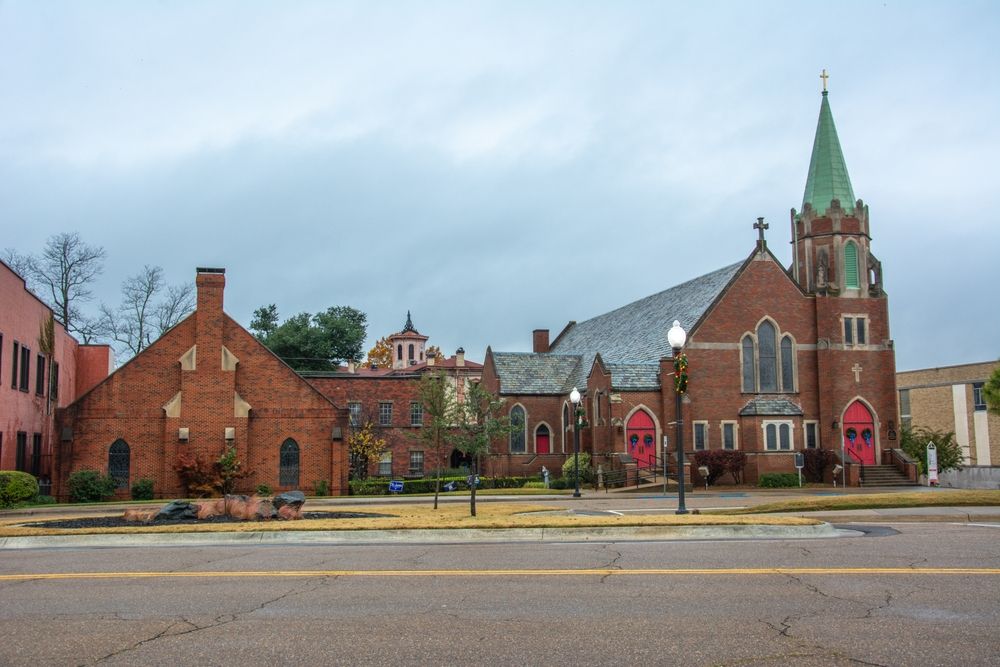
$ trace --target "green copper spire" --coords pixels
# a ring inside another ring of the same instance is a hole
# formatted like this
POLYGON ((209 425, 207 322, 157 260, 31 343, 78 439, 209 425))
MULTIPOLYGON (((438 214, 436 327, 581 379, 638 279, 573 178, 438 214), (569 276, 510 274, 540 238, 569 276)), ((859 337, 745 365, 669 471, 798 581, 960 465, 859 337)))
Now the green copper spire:
POLYGON ((845 210, 853 211, 856 202, 828 100, 828 94, 825 89, 822 94, 822 101, 803 200, 803 210, 808 202, 819 213, 826 211, 833 199, 838 199, 845 210))

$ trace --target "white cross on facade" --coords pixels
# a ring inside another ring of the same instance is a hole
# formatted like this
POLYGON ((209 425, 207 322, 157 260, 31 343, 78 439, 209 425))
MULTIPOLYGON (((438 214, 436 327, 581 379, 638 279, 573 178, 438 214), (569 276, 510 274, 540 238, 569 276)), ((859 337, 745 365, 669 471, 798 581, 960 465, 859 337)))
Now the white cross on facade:
POLYGON ((860 383, 860 374, 863 369, 861 365, 857 363, 851 368, 855 375, 855 379, 856 383, 860 383))

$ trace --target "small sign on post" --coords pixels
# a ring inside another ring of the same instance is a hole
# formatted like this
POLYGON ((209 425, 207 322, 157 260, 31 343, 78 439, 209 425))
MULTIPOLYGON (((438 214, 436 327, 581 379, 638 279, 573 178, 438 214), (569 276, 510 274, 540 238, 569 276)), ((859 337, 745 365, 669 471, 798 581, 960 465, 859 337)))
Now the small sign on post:
POLYGON ((939 484, 938 475, 938 466, 936 446, 933 442, 929 442, 926 448, 927 460, 927 466, 928 486, 936 486, 939 484))
POLYGON ((801 488, 802 484, 802 470, 804 467, 804 453, 800 452, 796 452, 794 455, 794 464, 797 470, 798 474, 799 487, 801 488))
POLYGON ((402 480, 391 480, 389 483, 389 493, 402 493, 404 485, 402 480))

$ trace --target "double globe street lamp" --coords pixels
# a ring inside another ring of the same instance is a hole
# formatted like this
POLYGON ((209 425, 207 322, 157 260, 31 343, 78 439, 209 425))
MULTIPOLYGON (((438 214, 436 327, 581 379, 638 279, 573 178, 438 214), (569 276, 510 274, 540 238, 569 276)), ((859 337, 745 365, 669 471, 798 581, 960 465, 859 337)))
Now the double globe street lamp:
POLYGON ((675 394, 676 444, 677 457, 678 507, 675 514, 688 514, 685 504, 684 456, 683 441, 682 395, 687 391, 688 376, 686 355, 682 355, 682 349, 686 341, 686 333, 677 319, 667 334, 668 345, 672 348, 675 372, 674 381, 675 394))

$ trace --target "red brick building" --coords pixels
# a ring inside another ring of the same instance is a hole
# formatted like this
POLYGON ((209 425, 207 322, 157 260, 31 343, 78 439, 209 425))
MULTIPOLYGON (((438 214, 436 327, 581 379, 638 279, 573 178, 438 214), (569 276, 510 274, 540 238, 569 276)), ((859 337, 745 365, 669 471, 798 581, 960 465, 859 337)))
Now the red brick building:
POLYGON ((52 309, 27 289, 24 279, 4 263, 0 261, 0 469, 26 471, 38 477, 44 495, 51 492, 53 450, 58 439, 55 424, 56 410, 67 405, 107 375, 114 360, 107 345, 80 345, 55 317, 52 309))
POLYGON ((332 494, 346 493, 348 468, 347 449, 343 435, 347 426, 347 413, 290 368, 223 311, 224 269, 197 269, 197 310, 59 414, 63 442, 57 453, 58 487, 65 496, 65 480, 72 471, 86 469, 106 471, 118 480, 121 495, 127 494, 129 485, 142 478, 152 479, 157 496, 182 496, 182 484, 173 467, 179 454, 201 455, 215 461, 231 444, 252 476, 241 481, 240 491, 248 491, 263 483, 277 490, 300 489, 312 491, 317 483, 326 482, 332 494))
POLYGON ((346 406, 349 411, 351 428, 358 427, 369 420, 378 426, 378 435, 386 440, 387 449, 380 462, 371 466, 367 472, 371 475, 386 477, 422 477, 439 467, 457 467, 467 461, 461 454, 449 449, 438 462, 435 453, 416 437, 425 420, 420 399, 420 377, 429 372, 439 372, 445 376, 456 399, 462 401, 468 383, 480 381, 483 365, 466 359, 461 347, 451 358, 441 359, 425 352, 427 337, 417 332, 408 313, 403 330, 388 337, 393 349, 393 367, 388 369, 348 365, 333 373, 314 372, 304 373, 308 381, 337 405, 346 406))
POLYGON ((487 463, 489 472, 518 475, 557 468, 573 450, 570 392, 575 386, 582 393, 588 421, 581 435, 581 450, 592 454, 599 465, 660 465, 665 435, 673 442, 675 420, 682 419, 685 452, 715 449, 743 450, 749 457, 745 477, 749 483, 768 471, 794 472, 794 452, 823 447, 864 466, 882 463, 883 451, 894 447, 896 414, 895 362, 880 264, 871 252, 868 207, 854 196, 827 98, 824 90, 801 212, 791 211, 793 265, 787 269, 769 252, 761 219, 756 247, 744 260, 583 322, 570 322, 550 344, 547 329, 533 332, 533 353, 487 351, 482 383, 505 399, 513 423, 521 426, 487 463), (674 360, 666 335, 675 319, 686 329, 690 384, 679 416, 675 411, 674 360))

